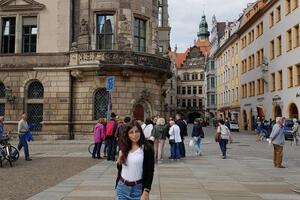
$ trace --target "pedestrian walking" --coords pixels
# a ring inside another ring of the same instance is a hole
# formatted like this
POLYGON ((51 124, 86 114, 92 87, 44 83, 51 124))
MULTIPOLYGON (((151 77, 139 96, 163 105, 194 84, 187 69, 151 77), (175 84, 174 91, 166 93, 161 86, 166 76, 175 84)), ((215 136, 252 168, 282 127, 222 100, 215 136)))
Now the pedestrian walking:
POLYGON ((297 123, 297 119, 294 118, 293 121, 294 124, 292 128, 293 139, 292 144, 296 145, 297 146, 299 142, 300 138, 300 127, 298 121, 297 123))
POLYGON ((176 114, 176 124, 179 126, 180 130, 181 141, 179 146, 180 150, 180 153, 181 157, 185 157, 186 152, 185 151, 184 137, 187 136, 187 125, 182 118, 183 117, 179 114, 176 114))
POLYGON ((170 121, 169 137, 169 141, 171 153, 170 154, 170 159, 174 159, 176 160, 181 158, 180 149, 180 145, 182 141, 181 138, 180 131, 180 127, 174 122, 176 121, 170 121))
POLYGON ((94 147, 92 155, 92 158, 97 159, 95 158, 99 159, 101 158, 100 156, 100 152, 102 144, 102 143, 105 139, 105 120, 104 118, 100 118, 94 129, 94 147))
POLYGON ((32 161, 32 160, 29 155, 28 143, 27 142, 26 135, 29 131, 29 128, 27 120, 27 114, 23 112, 21 120, 18 123, 18 130, 19 142, 18 147, 17 147, 19 151, 23 148, 24 149, 25 159, 27 161, 32 161))
POLYGON ((232 142, 231 133, 228 127, 224 125, 224 120, 220 119, 218 123, 216 139, 216 142, 218 142, 222 153, 223 159, 226 159, 227 157, 227 144, 232 142))
POLYGON ((256 136, 256 142, 259 142, 261 139, 262 123, 262 122, 260 118, 261 117, 258 117, 256 122, 255 129, 257 135, 256 136))
POLYGON ((200 156, 201 154, 201 141, 203 137, 204 139, 204 132, 201 125, 199 120, 195 119, 197 120, 194 120, 194 124, 192 132, 192 137, 194 142, 193 145, 194 143, 195 154, 196 156, 200 156))
POLYGON ((146 140, 144 135, 142 129, 137 121, 133 121, 128 124, 126 129, 125 138, 120 144, 120 148, 119 157, 117 161, 118 173, 116 184, 116 199, 121 200, 149 200, 149 192, 150 192, 153 179, 154 171, 154 153, 153 146, 146 140))
POLYGON ((154 137, 154 145, 155 159, 156 161, 160 161, 162 158, 165 141, 167 136, 167 132, 168 130, 166 125, 165 124, 165 119, 163 118, 158 118, 155 126, 152 132, 152 136, 154 137))
POLYGON ((273 126, 272 131, 269 138, 269 142, 273 144, 274 150, 273 157, 273 161, 274 167, 279 168, 284 168, 286 167, 282 165, 283 153, 283 148, 285 141, 285 139, 283 127, 283 118, 281 117, 277 117, 276 120, 276 124, 273 126))
POLYGON ((107 147, 107 160, 110 161, 115 161, 116 148, 117 142, 115 135, 116 130, 118 125, 116 119, 116 115, 113 111, 113 113, 111 113, 111 119, 107 122, 106 127, 106 139, 105 139, 107 147))

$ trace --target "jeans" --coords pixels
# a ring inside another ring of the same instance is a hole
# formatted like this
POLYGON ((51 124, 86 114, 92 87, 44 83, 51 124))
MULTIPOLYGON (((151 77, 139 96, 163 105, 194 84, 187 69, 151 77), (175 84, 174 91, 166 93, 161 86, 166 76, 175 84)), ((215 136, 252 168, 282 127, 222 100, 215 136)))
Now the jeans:
POLYGON ((172 143, 171 146, 171 159, 179 159, 181 158, 180 149, 179 150, 180 146, 180 143, 172 143))
POLYGON ((97 158, 100 158, 100 152, 102 144, 102 142, 98 142, 100 143, 95 143, 92 156, 94 159, 97 155, 97 158))
POLYGON ((19 135, 19 142, 18 147, 17 147, 19 151, 22 149, 23 146, 25 157, 25 159, 29 159, 29 154, 28 143, 27 143, 25 134, 21 134, 23 135, 19 135))
POLYGON ((200 148, 201 142, 201 138, 199 137, 193 137, 194 143, 194 147, 196 156, 199 156, 201 151, 200 148))
POLYGON ((185 157, 185 152, 186 154, 185 150, 184 137, 182 137, 182 142, 178 143, 180 144, 179 147, 181 157, 185 157))
POLYGON ((107 147, 107 160, 110 160, 115 161, 116 150, 117 142, 115 137, 113 136, 111 136, 106 139, 107 147))
POLYGON ((162 156, 162 154, 164 146, 165 140, 159 139, 155 139, 154 144, 155 159, 157 160, 161 160, 162 156))
POLYGON ((228 143, 228 139, 221 139, 219 143, 221 151, 222 151, 222 155, 225 156, 226 156, 227 147, 226 147, 228 143))
POLYGON ((274 166, 277 167, 278 167, 282 166, 283 150, 283 146, 278 145, 274 144, 273 145, 274 149, 273 162, 274 166))
POLYGON ((134 186, 128 186, 123 183, 124 182, 119 181, 116 188, 116 200, 140 200, 141 195, 142 197, 143 189, 142 184, 138 184, 134 186))

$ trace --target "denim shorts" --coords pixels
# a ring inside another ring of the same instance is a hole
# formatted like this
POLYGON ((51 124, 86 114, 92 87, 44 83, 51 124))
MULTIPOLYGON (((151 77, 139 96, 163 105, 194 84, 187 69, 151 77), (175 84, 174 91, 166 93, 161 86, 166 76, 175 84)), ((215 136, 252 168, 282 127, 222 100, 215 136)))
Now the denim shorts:
POLYGON ((140 200, 140 198, 142 195, 143 190, 142 188, 142 184, 138 184, 134 186, 129 186, 125 185, 122 181, 119 181, 116 188, 116 200, 140 200))

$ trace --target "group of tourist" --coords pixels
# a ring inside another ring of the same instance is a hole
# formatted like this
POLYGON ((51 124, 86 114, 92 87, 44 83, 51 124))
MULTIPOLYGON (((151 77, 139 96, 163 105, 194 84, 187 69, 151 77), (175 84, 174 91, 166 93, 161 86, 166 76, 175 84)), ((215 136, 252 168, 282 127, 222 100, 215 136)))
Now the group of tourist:
MULTIPOLYGON (((166 140, 169 139, 170 149, 170 159, 179 159, 185 156, 185 152, 184 137, 187 136, 187 124, 182 118, 180 114, 176 114, 176 120, 169 118, 168 124, 165 119, 160 117, 148 118, 144 122, 140 120, 137 121, 141 127, 142 132, 146 141, 152 145, 155 153, 155 161, 157 162, 162 160, 164 152, 164 148, 166 140)), ((124 140, 126 134, 125 132, 126 128, 131 120, 130 116, 123 119, 116 119, 116 113, 111 113, 111 118, 108 122, 104 118, 100 118, 94 129, 94 142, 95 144, 93 152, 92 157, 100 159, 102 154, 100 153, 102 144, 105 140, 105 145, 103 154, 108 160, 115 161, 115 157, 118 153, 117 149, 121 150, 120 149, 120 145, 124 140)), ((197 128, 193 131, 195 140, 201 136, 204 137, 203 129, 197 128), (200 133, 198 133, 199 130, 203 131, 200 133)), ((200 155, 200 139, 194 142, 197 144, 197 154, 200 155)), ((200 126, 199 122, 195 123, 195 127, 197 124, 200 126)))

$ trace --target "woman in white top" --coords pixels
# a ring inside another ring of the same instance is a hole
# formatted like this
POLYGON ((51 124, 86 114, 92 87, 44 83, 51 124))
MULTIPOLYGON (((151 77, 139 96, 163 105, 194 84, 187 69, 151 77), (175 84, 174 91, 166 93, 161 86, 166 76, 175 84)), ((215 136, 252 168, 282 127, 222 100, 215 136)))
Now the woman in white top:
POLYGON ((179 146, 182 141, 181 138, 180 133, 180 129, 178 125, 173 120, 171 121, 170 122, 169 136, 170 135, 169 141, 171 149, 171 154, 170 159, 180 159, 180 151, 179 146))
POLYGON ((226 159, 227 145, 229 140, 230 144, 232 142, 231 135, 230 131, 228 127, 224 125, 224 120, 220 119, 222 120, 219 120, 218 125, 219 125, 217 129, 217 134, 221 135, 220 136, 220 139, 218 140, 221 151, 222 151, 223 159, 226 159))
POLYGON ((154 128, 152 120, 149 118, 148 117, 145 121, 145 122, 141 127, 143 131, 144 135, 146 139, 152 141, 149 143, 153 144, 154 139, 155 138, 151 137, 153 129, 154 128))
POLYGON ((154 153, 153 146, 146 140, 144 135, 142 129, 137 121, 131 121, 127 126, 125 133, 124 138, 120 143, 120 150, 119 157, 117 162, 118 172, 118 176, 116 182, 116 200, 148 200, 153 178, 154 170, 154 153))

